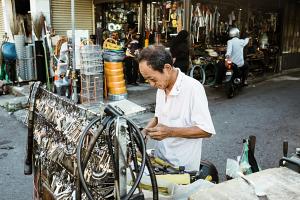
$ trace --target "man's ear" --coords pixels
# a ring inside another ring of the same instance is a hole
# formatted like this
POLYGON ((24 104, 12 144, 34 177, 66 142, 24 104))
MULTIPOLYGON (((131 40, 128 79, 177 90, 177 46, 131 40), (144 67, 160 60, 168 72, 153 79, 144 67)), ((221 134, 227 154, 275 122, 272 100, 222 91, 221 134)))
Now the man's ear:
POLYGON ((164 69, 168 71, 168 72, 172 70, 173 67, 169 64, 165 64, 164 67, 164 69))

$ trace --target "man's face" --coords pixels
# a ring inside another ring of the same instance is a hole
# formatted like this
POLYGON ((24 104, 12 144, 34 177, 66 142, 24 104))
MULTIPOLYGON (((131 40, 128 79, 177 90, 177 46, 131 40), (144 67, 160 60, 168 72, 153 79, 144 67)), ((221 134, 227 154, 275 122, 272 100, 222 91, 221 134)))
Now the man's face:
POLYGON ((151 66, 147 65, 147 61, 141 61, 139 64, 139 66, 140 72, 145 79, 149 81, 149 84, 153 87, 155 87, 162 90, 166 89, 169 83, 170 75, 170 73, 172 69, 171 65, 167 64, 165 64, 163 71, 163 73, 160 72, 153 69, 152 68, 151 66))

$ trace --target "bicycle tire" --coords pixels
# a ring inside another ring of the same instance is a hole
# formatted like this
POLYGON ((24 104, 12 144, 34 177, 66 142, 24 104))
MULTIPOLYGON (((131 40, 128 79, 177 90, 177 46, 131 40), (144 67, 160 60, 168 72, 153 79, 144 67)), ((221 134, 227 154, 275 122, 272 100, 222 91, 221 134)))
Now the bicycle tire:
POLYGON ((215 64, 211 63, 206 64, 204 67, 203 66, 205 73, 206 77, 205 84, 208 85, 214 85, 216 81, 216 68, 215 64))
POLYGON ((191 69, 189 73, 189 76, 197 80, 202 84, 206 83, 205 82, 205 71, 201 65, 194 65, 191 69), (197 69, 201 71, 198 71, 198 73, 194 70, 198 70, 197 69))

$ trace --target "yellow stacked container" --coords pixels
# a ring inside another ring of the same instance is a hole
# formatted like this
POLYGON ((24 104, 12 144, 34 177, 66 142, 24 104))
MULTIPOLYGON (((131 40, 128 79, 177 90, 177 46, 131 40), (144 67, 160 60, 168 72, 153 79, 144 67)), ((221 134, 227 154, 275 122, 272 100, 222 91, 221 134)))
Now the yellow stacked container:
POLYGON ((124 77, 123 68, 123 62, 104 62, 104 70, 106 79, 106 83, 108 88, 108 92, 109 98, 113 100, 117 98, 118 94, 119 95, 121 99, 121 96, 127 96, 127 91, 124 77))
POLYGON ((108 94, 108 98, 111 100, 119 100, 126 99, 128 95, 127 92, 125 80, 124 76, 123 67, 124 52, 120 49, 116 49, 116 45, 114 44, 112 45, 107 43, 112 41, 114 41, 110 39, 109 41, 105 41, 104 43, 104 47, 106 47, 106 48, 103 55, 104 57, 104 71, 106 87, 108 94), (114 47, 114 49, 110 49, 109 46, 114 47))

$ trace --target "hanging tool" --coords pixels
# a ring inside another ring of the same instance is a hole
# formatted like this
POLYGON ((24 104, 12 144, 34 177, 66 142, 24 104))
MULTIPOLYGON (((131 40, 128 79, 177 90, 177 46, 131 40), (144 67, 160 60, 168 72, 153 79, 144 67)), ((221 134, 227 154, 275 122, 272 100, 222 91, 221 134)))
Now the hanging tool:
MULTIPOLYGON (((53 77, 54 77, 54 72, 51 66, 49 70, 48 62, 47 52, 46 49, 45 40, 43 40, 44 58, 45 58, 46 76, 47 88, 50 92, 51 88, 50 81, 50 76, 53 77), (51 75, 49 75, 49 71, 50 71, 50 74, 51 75)), ((44 23, 45 37, 47 42, 48 48, 50 55, 50 66, 53 62, 53 52, 51 40, 50 35, 50 31, 48 30, 46 21, 44 18, 44 23)))

